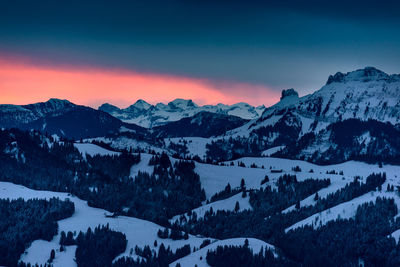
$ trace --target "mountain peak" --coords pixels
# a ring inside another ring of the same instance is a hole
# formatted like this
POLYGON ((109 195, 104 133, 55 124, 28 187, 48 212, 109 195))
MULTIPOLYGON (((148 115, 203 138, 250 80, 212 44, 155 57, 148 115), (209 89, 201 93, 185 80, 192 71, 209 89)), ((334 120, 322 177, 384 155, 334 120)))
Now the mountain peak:
POLYGON ((101 105, 98 109, 99 110, 109 113, 116 112, 114 111, 118 111, 121 110, 117 107, 113 105, 108 103, 105 103, 101 105))
POLYGON ((281 100, 282 100, 288 97, 293 97, 298 98, 298 92, 292 88, 284 90, 282 90, 280 101, 281 100))
POLYGON ((148 110, 152 105, 141 99, 138 100, 132 105, 129 107, 134 107, 141 110, 148 110))
POLYGON ((71 103, 71 102, 65 99, 51 98, 46 102, 53 103, 71 103))
POLYGON ((326 85, 328 85, 335 82, 340 83, 350 81, 360 81, 365 82, 369 81, 374 80, 388 79, 390 76, 384 72, 380 70, 373 67, 366 67, 363 69, 359 69, 345 74, 340 72, 338 72, 334 75, 330 75, 327 81, 326 85))
POLYGON ((23 107, 27 108, 33 111, 35 110, 36 111, 40 113, 43 112, 48 112, 54 110, 61 110, 75 106, 76 105, 67 100, 65 100, 54 98, 50 98, 48 101, 44 102, 40 102, 32 104, 24 105, 23 107))

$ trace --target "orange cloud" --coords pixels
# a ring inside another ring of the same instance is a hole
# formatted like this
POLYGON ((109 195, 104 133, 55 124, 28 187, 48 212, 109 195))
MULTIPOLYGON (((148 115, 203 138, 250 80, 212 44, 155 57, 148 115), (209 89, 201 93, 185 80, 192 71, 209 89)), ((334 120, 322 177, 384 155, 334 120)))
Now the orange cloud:
POLYGON ((67 99, 74 103, 97 107, 100 103, 108 102, 123 107, 131 104, 140 98, 152 103, 167 102, 177 98, 191 99, 200 104, 212 104, 221 103, 232 104, 238 102, 247 102, 254 105, 271 105, 279 99, 279 93, 266 87, 242 83, 214 83, 206 80, 156 74, 145 74, 128 71, 121 71, 96 68, 89 69, 85 68, 57 67, 42 66, 0 59, 0 104, 25 104, 48 100, 52 97, 56 98, 67 99))

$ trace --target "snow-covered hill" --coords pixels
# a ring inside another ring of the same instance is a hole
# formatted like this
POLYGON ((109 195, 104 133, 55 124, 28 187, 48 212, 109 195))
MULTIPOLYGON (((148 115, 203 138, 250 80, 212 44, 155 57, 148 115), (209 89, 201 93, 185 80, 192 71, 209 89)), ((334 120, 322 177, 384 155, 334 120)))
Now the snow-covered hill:
POLYGON ((173 121, 177 121, 183 118, 190 117, 202 111, 227 115, 231 115, 246 119, 251 119, 258 118, 264 110, 265 106, 254 107, 246 103, 239 103, 231 105, 218 104, 216 105, 208 105, 200 106, 196 104, 191 100, 177 99, 167 104, 159 103, 155 105, 151 105, 143 100, 139 100, 135 103, 127 108, 123 109, 119 109, 118 107, 106 103, 100 106, 99 109, 112 115, 120 119, 125 122, 132 123, 148 128, 165 124, 173 121))

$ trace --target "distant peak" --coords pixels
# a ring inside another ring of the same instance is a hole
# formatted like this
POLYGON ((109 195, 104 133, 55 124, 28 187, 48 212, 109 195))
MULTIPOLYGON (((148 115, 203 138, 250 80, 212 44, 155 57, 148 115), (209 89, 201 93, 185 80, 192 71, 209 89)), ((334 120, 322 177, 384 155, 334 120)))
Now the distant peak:
POLYGON ((58 109, 61 109, 65 107, 69 107, 74 106, 74 104, 67 100, 63 99, 54 98, 50 98, 48 101, 44 102, 40 102, 35 104, 31 104, 31 105, 44 106, 50 107, 58 109))
POLYGON ((108 103, 105 103, 101 105, 98 109, 99 110, 106 112, 111 112, 120 110, 119 108, 113 105, 108 103))
POLYGON ((113 105, 108 103, 104 103, 98 108, 105 107, 117 107, 113 105))
POLYGON ((284 100, 282 99, 289 97, 294 97, 298 98, 298 92, 292 88, 284 90, 282 90, 282 91, 280 100, 284 100))
POLYGON ((51 98, 46 102, 51 103, 71 103, 71 102, 65 99, 51 98))
POLYGON ((364 67, 366 68, 356 70, 345 74, 341 72, 338 72, 334 75, 330 75, 327 81, 327 85, 335 82, 340 83, 348 81, 360 81, 365 82, 373 80, 388 79, 389 75, 382 71, 373 67, 364 67))
POLYGON ((131 107, 133 106, 133 107, 143 110, 148 110, 152 105, 141 99, 137 100, 131 107))

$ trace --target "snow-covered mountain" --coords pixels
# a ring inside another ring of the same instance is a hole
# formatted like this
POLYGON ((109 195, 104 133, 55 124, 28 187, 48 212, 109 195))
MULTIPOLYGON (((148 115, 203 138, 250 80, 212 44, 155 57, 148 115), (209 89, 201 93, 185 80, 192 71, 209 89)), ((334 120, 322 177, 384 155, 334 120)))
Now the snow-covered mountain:
POLYGON ((354 118, 365 121, 371 119, 383 122, 389 122, 394 125, 400 123, 400 74, 389 75, 372 67, 365 68, 344 74, 339 72, 329 77, 326 85, 312 94, 300 97, 294 89, 283 90, 281 100, 276 104, 270 107, 266 108, 260 118, 252 120, 246 125, 240 128, 234 130, 229 134, 244 135, 248 135, 253 131, 263 127, 272 126, 284 119, 287 125, 291 125, 295 124, 301 128, 301 134, 322 129, 331 123, 354 118))
POLYGON ((67 100, 62 100, 53 98, 45 102, 41 102, 33 104, 25 105, 16 105, 0 104, 0 124, 4 127, 15 127, 19 124, 24 123, 29 123, 49 115, 53 116, 57 116, 65 113, 73 109, 77 105, 75 105, 67 100))
POLYGON ((379 70, 372 67, 365 68, 344 74, 340 72, 330 76, 325 86, 314 93, 298 99, 295 94, 283 94, 283 99, 277 104, 266 110, 261 119, 261 120, 278 113, 285 109, 296 110, 296 113, 307 118, 317 119, 321 121, 330 122, 352 118, 358 118, 362 120, 373 119, 385 122, 387 121, 396 124, 400 122, 400 74, 389 75, 379 70))
POLYGON ((221 158, 229 159, 234 155, 248 155, 257 156, 265 150, 274 147, 287 146, 279 156, 299 158, 304 158, 316 162, 339 162, 353 158, 361 159, 382 157, 393 158, 400 153, 400 142, 397 137, 400 120, 400 75, 396 74, 390 75, 371 67, 361 69, 344 74, 339 72, 329 77, 327 83, 319 90, 312 94, 300 97, 294 89, 283 90, 281 100, 276 104, 266 109, 258 119, 254 119, 240 127, 227 132, 225 135, 211 141, 212 145, 208 147, 209 151, 222 149, 228 153, 221 158), (355 143, 349 144, 342 142, 343 136, 355 143), (358 125, 358 130, 348 128, 353 125, 358 125), (228 139, 235 139, 235 146, 228 139), (350 129, 346 136, 346 128, 350 129), (352 123, 346 122, 353 119, 352 123))
POLYGON ((265 106, 254 107, 246 103, 239 103, 231 105, 225 105, 223 104, 199 106, 191 100, 177 99, 167 104, 159 103, 155 105, 151 105, 143 100, 139 100, 135 103, 127 108, 123 109, 119 109, 118 107, 106 103, 100 106, 99 109, 110 114, 124 122, 133 123, 143 127, 150 128, 157 126, 163 125, 169 122, 177 121, 183 118, 190 117, 202 111, 227 115, 231 115, 246 119, 252 119, 257 118, 261 115, 265 108, 265 106))

